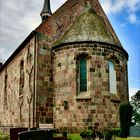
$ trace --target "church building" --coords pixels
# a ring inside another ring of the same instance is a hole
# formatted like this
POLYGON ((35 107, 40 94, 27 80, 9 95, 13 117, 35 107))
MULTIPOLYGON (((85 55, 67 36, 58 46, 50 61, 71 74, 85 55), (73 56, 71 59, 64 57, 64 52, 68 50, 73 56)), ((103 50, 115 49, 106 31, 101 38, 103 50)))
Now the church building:
POLYGON ((41 13, 42 23, 33 31, 27 37, 0 68, 0 125, 4 126, 23 127, 38 127, 42 124, 53 124, 55 129, 73 132, 79 132, 84 129, 91 128, 95 130, 101 130, 111 128, 115 128, 120 126, 119 117, 119 107, 121 103, 126 103, 129 101, 128 90, 128 67, 127 69, 128 54, 123 47, 103 10, 98 0, 67 0, 57 11, 52 14, 50 6, 50 0, 44 0, 44 4, 41 13))

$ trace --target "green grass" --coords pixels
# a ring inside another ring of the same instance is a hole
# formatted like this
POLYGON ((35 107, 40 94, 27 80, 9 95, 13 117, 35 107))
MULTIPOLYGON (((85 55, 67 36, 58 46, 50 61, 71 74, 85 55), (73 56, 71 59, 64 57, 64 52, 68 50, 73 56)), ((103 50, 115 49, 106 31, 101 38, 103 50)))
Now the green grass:
POLYGON ((140 140, 140 138, 121 138, 117 137, 116 140, 140 140))
MULTIPOLYGON (((68 134, 68 140, 82 140, 82 139, 79 134, 68 134)), ((140 138, 124 138, 116 137, 116 139, 114 140, 140 140, 140 138)))
POLYGON ((0 133, 0 140, 9 140, 10 139, 8 134, 4 134, 0 133))
POLYGON ((82 140, 82 139, 79 134, 68 134, 68 140, 82 140))
MULTIPOLYGON (((68 134, 68 140, 83 140, 80 136, 79 134, 68 134)), ((9 135, 0 133, 0 140, 9 140, 9 135)), ((140 138, 122 138, 116 137, 116 139, 114 140, 140 140, 140 138)), ((56 134, 55 137, 63 136, 62 135, 62 134, 56 134)))

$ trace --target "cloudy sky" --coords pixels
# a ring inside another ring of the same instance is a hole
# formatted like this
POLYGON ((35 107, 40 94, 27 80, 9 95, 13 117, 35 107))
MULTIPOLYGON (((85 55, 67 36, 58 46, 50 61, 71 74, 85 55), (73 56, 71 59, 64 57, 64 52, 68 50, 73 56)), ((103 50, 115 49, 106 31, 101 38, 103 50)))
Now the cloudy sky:
MULTIPOLYGON (((100 0, 100 2, 112 25, 125 49, 129 54, 128 70, 129 74, 129 87, 130 93, 131 95, 135 93, 139 88, 140 90, 140 0, 100 0)), ((40 15, 39 15, 43 5, 44 0, 21 0, 23 1, 17 0, 0 0, 0 62, 4 63, 13 52, 30 33, 33 30, 40 24, 41 20, 40 15)), ((61 6, 66 0, 50 0, 51 2, 51 6, 52 12, 53 12, 61 6)))

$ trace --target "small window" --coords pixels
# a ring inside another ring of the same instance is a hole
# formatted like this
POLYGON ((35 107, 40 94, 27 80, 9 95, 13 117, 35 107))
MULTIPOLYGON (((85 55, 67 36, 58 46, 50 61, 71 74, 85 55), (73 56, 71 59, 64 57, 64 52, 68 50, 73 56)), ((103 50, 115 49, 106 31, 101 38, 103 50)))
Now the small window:
POLYGON ((4 94, 4 104, 7 104, 7 87, 8 77, 6 73, 5 77, 5 81, 4 94))
POLYGON ((111 61, 107 62, 109 63, 109 83, 110 89, 110 93, 116 94, 117 91, 116 86, 116 73, 114 63, 111 61))
POLYGON ((80 80, 79 84, 80 92, 87 91, 87 58, 85 57, 80 57, 79 60, 79 82, 80 80))
POLYGON ((23 93, 24 83, 24 62, 23 59, 20 63, 20 77, 19 90, 19 95, 20 97, 23 93))

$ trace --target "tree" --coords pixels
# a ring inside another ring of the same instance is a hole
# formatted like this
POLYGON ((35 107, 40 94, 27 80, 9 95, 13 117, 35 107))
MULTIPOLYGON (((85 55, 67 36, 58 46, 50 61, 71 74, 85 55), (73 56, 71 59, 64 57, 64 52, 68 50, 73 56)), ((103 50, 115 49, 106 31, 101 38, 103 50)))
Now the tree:
POLYGON ((131 97, 131 105, 133 106, 133 110, 132 121, 134 121, 135 125, 136 123, 140 124, 140 90, 138 90, 138 93, 137 91, 135 95, 131 97))
POLYGON ((131 122, 133 110, 133 107, 128 103, 124 103, 126 104, 121 104, 120 107, 119 111, 120 117, 120 124, 121 130, 122 132, 121 137, 128 137, 129 135, 129 127, 131 126, 131 122))

